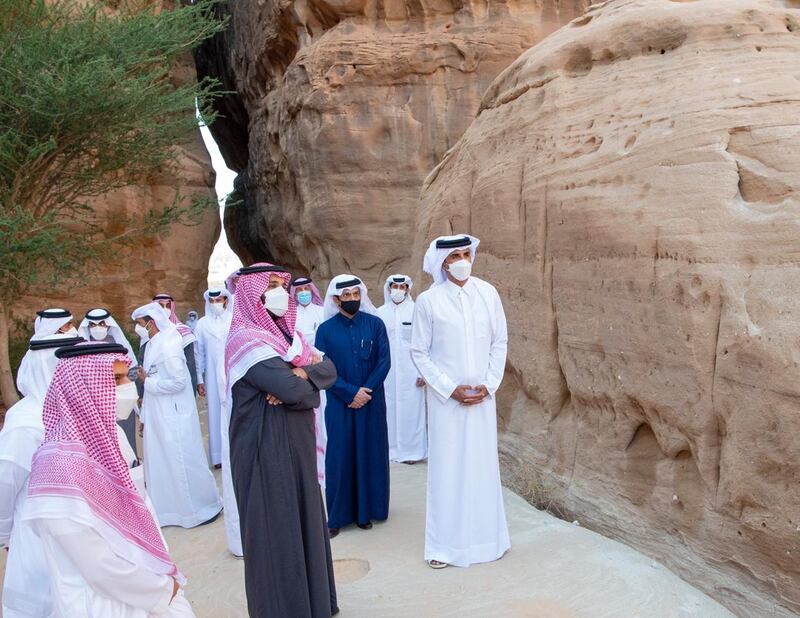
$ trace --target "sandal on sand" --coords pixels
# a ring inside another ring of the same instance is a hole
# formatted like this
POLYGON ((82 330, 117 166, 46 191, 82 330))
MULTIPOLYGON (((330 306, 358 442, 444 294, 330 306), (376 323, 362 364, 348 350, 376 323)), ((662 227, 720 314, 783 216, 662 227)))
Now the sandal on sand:
POLYGON ((449 564, 434 560, 428 560, 427 563, 430 568, 438 570, 439 569, 443 569, 449 566, 447 565, 449 564))

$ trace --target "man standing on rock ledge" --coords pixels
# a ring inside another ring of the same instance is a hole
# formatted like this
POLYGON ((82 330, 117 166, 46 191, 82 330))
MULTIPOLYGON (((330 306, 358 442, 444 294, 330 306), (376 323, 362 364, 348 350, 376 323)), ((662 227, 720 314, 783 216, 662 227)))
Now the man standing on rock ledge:
POLYGON ((439 237, 431 243, 424 259, 423 269, 433 277, 434 284, 418 297, 412 327, 411 355, 417 368, 428 386, 428 433, 429 437, 425 559, 432 568, 439 569, 451 565, 463 567, 499 559, 511 547, 505 516, 497 448, 496 404, 494 397, 503 377, 507 350, 507 328, 503 307, 496 289, 488 283, 470 275, 479 240, 469 235, 439 237))

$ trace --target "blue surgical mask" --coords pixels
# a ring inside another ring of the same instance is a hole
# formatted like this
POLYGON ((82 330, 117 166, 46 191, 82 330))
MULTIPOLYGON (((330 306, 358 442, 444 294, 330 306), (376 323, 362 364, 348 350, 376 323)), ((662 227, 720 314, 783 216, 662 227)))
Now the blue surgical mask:
POLYGON ((302 291, 297 294, 297 300, 301 305, 306 306, 310 304, 312 300, 312 295, 311 291, 302 291))

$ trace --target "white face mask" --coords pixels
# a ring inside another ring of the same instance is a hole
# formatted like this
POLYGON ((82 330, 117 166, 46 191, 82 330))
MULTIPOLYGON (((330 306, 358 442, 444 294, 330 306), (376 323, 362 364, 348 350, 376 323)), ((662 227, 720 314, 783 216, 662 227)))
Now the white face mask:
POLYGON ((211 303, 210 306, 211 310, 214 315, 219 316, 223 314, 225 310, 225 307, 223 303, 211 303))
POLYGON ((135 383, 129 382, 116 387, 116 418, 123 421, 129 417, 138 400, 138 392, 135 383))
POLYGON ((89 328, 89 332, 92 339, 96 341, 100 341, 104 340, 107 336, 109 331, 109 327, 105 326, 94 326, 89 328))
POLYGON ((78 333, 77 329, 73 326, 73 327, 68 330, 61 333, 69 337, 78 337, 78 333))
POLYGON ((139 335, 141 339, 147 339, 149 338, 149 334, 146 328, 140 324, 137 323, 135 326, 135 332, 139 335))
POLYGON ((390 298, 394 303, 398 304, 404 301, 406 296, 406 291, 401 289, 390 289, 390 298))
POLYGON ((265 309, 277 316, 281 317, 287 312, 289 304, 289 295, 287 291, 281 287, 277 287, 269 290, 265 292, 263 305, 265 309))
POLYGON ((448 268, 450 274, 459 281, 465 281, 470 277, 472 265, 470 261, 463 259, 450 264, 448 268))

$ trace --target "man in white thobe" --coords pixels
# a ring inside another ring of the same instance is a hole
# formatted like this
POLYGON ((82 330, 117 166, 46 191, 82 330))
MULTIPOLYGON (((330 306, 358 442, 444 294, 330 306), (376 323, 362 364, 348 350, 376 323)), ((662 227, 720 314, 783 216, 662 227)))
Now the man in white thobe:
POLYGON ((428 386, 429 441, 425 557, 432 569, 453 565, 463 567, 500 558, 511 547, 505 516, 497 448, 496 393, 503 377, 507 348, 507 325, 500 298, 493 285, 470 275, 479 241, 474 236, 442 236, 432 242, 426 254, 423 269, 434 278, 434 285, 418 297, 412 330, 411 354, 417 368, 428 386))
POLYGON ((397 274, 387 278, 384 287, 384 304, 378 310, 378 315, 384 322, 390 342, 391 366, 385 383, 389 452, 390 461, 412 463, 426 458, 427 447, 424 390, 425 383, 413 363, 410 352, 410 345, 415 303, 409 294, 414 282, 407 275, 397 274))
POLYGON ((232 295, 224 288, 210 288, 203 294, 206 301, 204 317, 197 321, 194 331, 196 337, 195 350, 198 381, 198 393, 207 398, 209 455, 214 468, 221 468, 222 492, 226 538, 229 550, 234 556, 242 557, 242 550, 240 526, 231 475, 229 429, 231 408, 226 403, 227 393, 225 373, 225 346, 232 321, 233 307, 232 295))
MULTIPOLYGON (((135 354, 127 337, 107 308, 96 308, 88 310, 78 328, 79 336, 90 342, 99 342, 116 343, 124 346, 131 361, 131 378, 135 379, 138 362, 135 354)), ((136 448, 136 423, 134 414, 130 414, 126 419, 117 422, 124 432, 130 448, 135 452, 136 448)))
POLYGON ((232 307, 227 290, 216 288, 210 288, 203 294, 206 302, 204 317, 197 321, 194 331, 196 339, 194 351, 196 359, 198 394, 206 397, 208 408, 208 432, 209 458, 214 468, 222 468, 222 444, 227 438, 227 423, 224 439, 221 424, 221 416, 222 404, 225 394, 224 349, 231 323, 232 307))
POLYGON ((146 329, 149 339, 138 378, 143 381, 144 393, 141 420, 144 427, 144 467, 146 487, 161 526, 178 526, 190 528, 215 519, 222 507, 214 478, 209 467, 204 447, 193 388, 186 364, 181 337, 165 312, 154 302, 134 310, 132 317, 140 327, 146 329))
POLYGON ((18 375, 18 387, 24 398, 7 411, 3 428, 0 432, 0 543, 8 548, 2 599, 2 615, 6 618, 42 618, 52 616, 53 611, 47 567, 41 542, 28 522, 21 519, 28 492, 28 481, 33 455, 45 436, 42 415, 43 402, 58 361, 54 354, 56 348, 79 343, 82 339, 59 333, 44 335, 39 334, 31 343, 27 356, 27 368, 25 373, 18 375))
POLYGON ((193 618, 194 614, 180 589, 185 580, 167 553, 166 546, 149 508, 130 477, 127 463, 120 455, 119 436, 114 427, 114 417, 129 413, 138 393, 128 378, 129 358, 123 345, 97 343, 75 345, 59 349, 54 353, 60 359, 43 403, 44 440, 32 460, 28 494, 22 521, 30 525, 40 540, 50 588, 54 616, 60 618, 155 618, 193 618))

